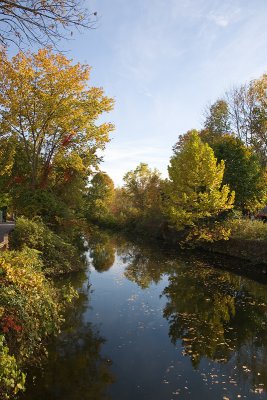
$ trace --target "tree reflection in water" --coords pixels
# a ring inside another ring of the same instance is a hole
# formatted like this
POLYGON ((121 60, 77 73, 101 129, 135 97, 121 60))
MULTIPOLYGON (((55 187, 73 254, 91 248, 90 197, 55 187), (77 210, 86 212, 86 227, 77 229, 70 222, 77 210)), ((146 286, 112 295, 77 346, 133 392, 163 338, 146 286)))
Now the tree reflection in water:
POLYGON ((92 259, 92 264, 97 271, 101 273, 107 271, 111 268, 114 263, 115 259, 115 247, 113 241, 107 233, 99 231, 100 230, 96 230, 91 233, 89 241, 90 241, 90 256, 92 259))
POLYGON ((246 278, 216 269, 205 261, 190 256, 187 263, 184 258, 165 257, 157 252, 134 246, 121 250, 121 255, 126 263, 125 276, 130 280, 138 284, 141 288, 146 289, 152 283, 158 283, 164 274, 168 275, 169 283, 161 295, 167 298, 163 313, 169 324, 169 335, 172 343, 176 345, 180 341, 183 348, 183 354, 190 357, 193 366, 197 369, 202 359, 207 359, 223 364, 234 361, 236 374, 240 380, 249 381, 256 392, 260 392, 267 389, 267 298, 266 291, 261 289, 259 284, 246 278))
MULTIPOLYGON (((66 322, 61 334, 50 346, 48 359, 44 366, 43 371, 32 371, 36 377, 31 384, 32 377, 28 379, 27 392, 21 399, 38 400, 82 400, 106 400, 110 398, 106 394, 109 386, 114 382, 114 378, 110 372, 111 360, 105 358, 100 355, 102 345, 105 341, 92 325, 83 321, 83 315, 88 305, 88 295, 87 291, 83 291, 73 305, 66 316, 66 322)), ((81 279, 84 281, 85 274, 80 273, 76 283, 72 276, 72 282, 74 286, 81 287, 82 285, 81 279)))
POLYGON ((267 388, 267 376, 266 372, 267 358, 267 329, 267 303, 266 294, 262 296, 258 291, 258 284, 243 278, 211 268, 204 268, 196 262, 195 265, 178 270, 174 275, 170 277, 169 284, 165 289, 163 293, 168 300, 164 310, 164 317, 169 321, 169 336, 174 344, 181 339, 185 354, 190 356, 193 365, 197 367, 203 357, 219 362, 226 362, 235 357, 236 367, 242 377, 246 373, 246 379, 250 379, 254 388, 267 388))
POLYGON ((117 245, 117 252, 123 262, 126 266, 124 272, 125 277, 131 281, 135 282, 140 287, 144 289, 148 288, 151 284, 155 284, 159 283, 163 275, 171 272, 173 269, 172 263, 168 261, 170 260, 162 253, 158 253, 154 251, 152 247, 145 247, 138 245, 130 244, 126 242, 120 242, 117 245))

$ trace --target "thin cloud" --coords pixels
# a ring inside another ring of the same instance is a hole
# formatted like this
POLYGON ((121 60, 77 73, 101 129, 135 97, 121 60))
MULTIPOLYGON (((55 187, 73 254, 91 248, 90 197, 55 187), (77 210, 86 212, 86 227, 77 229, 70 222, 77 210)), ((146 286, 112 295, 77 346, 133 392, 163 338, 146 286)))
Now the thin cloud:
POLYGON ((216 25, 223 27, 225 27, 229 25, 230 20, 225 16, 221 15, 216 15, 212 14, 208 16, 211 21, 214 21, 216 25))

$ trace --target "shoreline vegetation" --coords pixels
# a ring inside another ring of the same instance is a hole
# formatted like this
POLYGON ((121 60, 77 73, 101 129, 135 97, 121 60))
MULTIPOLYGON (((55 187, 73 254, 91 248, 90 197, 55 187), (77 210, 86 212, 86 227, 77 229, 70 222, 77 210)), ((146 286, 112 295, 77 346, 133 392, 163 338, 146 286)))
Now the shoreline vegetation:
POLYGON ((100 167, 99 151, 103 151, 114 126, 106 122, 98 123, 98 118, 113 109, 114 101, 105 95, 103 89, 89 86, 90 66, 75 64, 63 55, 52 52, 51 48, 44 48, 35 53, 19 53, 10 60, 5 52, 0 53, 0 78, 3 83, 0 99, 0 155, 1 159, 0 182, 0 208, 16 216, 16 226, 10 237, 10 249, 0 253, 0 398, 4 400, 14 399, 25 387, 27 367, 40 364, 46 353, 46 344, 50 337, 59 333, 65 310, 78 294, 71 285, 58 288, 55 282, 60 276, 84 268, 82 235, 91 224, 134 233, 139 238, 148 237, 160 239, 174 246, 191 249, 202 248, 244 258, 256 263, 266 263, 267 223, 257 219, 267 203, 266 139, 267 109, 267 75, 234 91, 225 99, 220 99, 208 109, 203 129, 189 131, 180 137, 174 146, 168 169, 169 177, 163 180, 161 174, 144 163, 125 174, 123 187, 115 187, 113 181, 100 167))
POLYGON ((267 225, 260 221, 252 222, 249 220, 239 219, 231 223, 233 228, 232 235, 226 240, 220 240, 212 242, 199 242, 189 246, 184 244, 181 238, 181 233, 171 228, 166 227, 157 229, 149 227, 140 229, 131 227, 112 224, 95 224, 97 228, 110 231, 109 232, 125 234, 131 239, 135 239, 137 235, 140 239, 154 244, 158 243, 174 250, 202 250, 207 254, 212 253, 220 255, 224 255, 234 259, 244 260, 248 262, 249 267, 257 267, 257 272, 260 271, 265 274, 267 271, 267 239, 258 235, 259 227, 266 235, 267 225), (250 223, 253 237, 246 237, 245 229, 250 223), (241 230, 241 232, 234 230, 236 224, 241 230))
POLYGON ((83 256, 84 248, 81 243, 58 235, 48 228, 39 217, 32 220, 20 216, 16 222, 15 228, 10 234, 9 249, 1 252, 0 257, 0 384, 0 399, 12 399, 25 389, 27 369, 32 366, 40 366, 47 355, 46 345, 51 337, 59 334, 64 320, 64 314, 67 308, 72 307, 73 299, 79 296, 77 292, 70 284, 60 285, 56 283, 61 276, 83 269, 85 264, 83 256))
POLYGON ((26 374, 29 368, 41 365, 43 358, 47 356, 47 344, 51 337, 59 334, 67 307, 73 307, 78 293, 71 285, 57 284, 60 278, 70 273, 83 269, 85 265, 84 253, 85 249, 82 234, 86 227, 86 222, 84 217, 85 195, 87 191, 88 179, 99 166, 98 151, 104 149, 114 125, 107 122, 97 123, 99 117, 112 109, 114 101, 105 95, 103 89, 89 86, 90 69, 88 65, 75 64, 60 53, 54 52, 50 47, 39 50, 35 53, 21 51, 10 60, 6 51, 0 52, 0 75, 2 83, 0 101, 1 108, 0 113, 0 209, 8 216, 16 215, 16 223, 14 231, 10 234, 9 249, 0 253, 0 400, 15 399, 27 386, 26 374))

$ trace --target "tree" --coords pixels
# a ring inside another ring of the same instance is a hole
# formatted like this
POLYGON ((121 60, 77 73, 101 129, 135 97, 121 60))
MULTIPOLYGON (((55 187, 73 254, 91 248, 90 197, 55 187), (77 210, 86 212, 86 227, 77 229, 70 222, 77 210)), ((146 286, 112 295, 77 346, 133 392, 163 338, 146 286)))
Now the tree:
POLYGON ((255 95, 256 103, 253 111, 252 130, 253 134, 251 140, 251 144, 255 150, 262 163, 266 168, 267 164, 267 74, 264 74, 261 78, 253 82, 253 88, 255 95))
POLYGON ((21 52, 9 61, 5 53, 1 52, 0 65, 0 76, 2 83, 0 90, 0 149, 7 140, 15 144, 16 154, 10 178, 10 185, 16 197, 25 196, 25 189, 34 192, 39 189, 59 194, 63 199, 68 187, 74 182, 78 183, 78 187, 72 187, 72 193, 79 193, 85 186, 87 177, 91 170, 98 163, 97 150, 104 148, 105 144, 109 139, 109 133, 113 128, 112 124, 104 123, 97 125, 96 121, 102 113, 110 111, 113 106, 113 100, 104 95, 103 89, 92 87, 88 88, 89 73, 90 69, 87 65, 74 64, 62 54, 55 54, 49 49, 42 49, 35 54, 29 53, 25 55, 21 52))
POLYGON ((252 152, 251 148, 246 147, 241 141, 241 140, 231 135, 225 135, 215 142, 212 147, 216 156, 219 161, 224 160, 225 164, 225 168, 223 180, 223 184, 227 184, 231 189, 235 191, 235 206, 244 212, 249 211, 253 211, 263 205, 266 198, 266 179, 264 176, 264 172, 256 155, 252 152))
POLYGON ((12 0, 0 0, 0 42, 4 47, 10 42, 20 47, 25 42, 31 43, 36 43, 43 46, 49 43, 54 44, 60 39, 72 34, 71 29, 76 28, 89 28, 95 25, 97 13, 90 14, 83 6, 81 1, 75 0, 22 0, 18 1, 12 0))
POLYGON ((99 172, 95 174, 90 183, 90 186, 87 193, 85 203, 86 213, 89 220, 98 221, 103 221, 107 220, 109 215, 111 211, 111 207, 114 197, 114 184, 112 180, 105 172, 99 172))
POLYGON ((235 88, 228 92, 226 97, 228 102, 231 123, 232 129, 236 136, 244 142, 246 146, 252 146, 252 147, 258 156, 263 166, 267 166, 267 76, 265 73, 261 78, 235 88))
POLYGON ((220 137, 229 132, 230 131, 229 111, 227 101, 220 99, 213 104, 209 107, 206 113, 206 118, 204 124, 204 129, 201 134, 201 137, 204 137, 206 142, 210 144, 215 140, 220 137))
POLYGON ((248 84, 244 84, 237 87, 232 88, 229 92, 226 93, 226 97, 229 109, 231 125, 234 134, 248 146, 251 142, 253 131, 252 127, 253 113, 254 108, 255 104, 255 95, 252 82, 248 84))
POLYGON ((169 175, 169 181, 167 187, 166 211, 169 218, 173 225, 179 230, 183 229, 186 227, 196 228, 199 222, 211 217, 215 217, 233 207, 234 193, 230 193, 229 185, 222 185, 223 176, 225 167, 223 160, 218 165, 213 150, 209 145, 202 142, 197 131, 193 130, 187 134, 187 139, 179 151, 175 153, 171 159, 168 169, 169 175))
POLYGON ((154 213, 158 212, 161 201, 161 189, 162 183, 158 169, 151 170, 146 163, 140 163, 135 169, 126 173, 124 177, 124 188, 127 195, 131 200, 133 210, 136 215, 142 215, 154 213))

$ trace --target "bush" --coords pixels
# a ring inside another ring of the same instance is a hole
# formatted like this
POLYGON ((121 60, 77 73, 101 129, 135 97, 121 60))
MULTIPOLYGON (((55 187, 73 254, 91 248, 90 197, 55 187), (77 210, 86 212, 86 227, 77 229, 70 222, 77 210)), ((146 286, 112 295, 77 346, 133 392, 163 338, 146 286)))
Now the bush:
POLYGON ((43 262, 43 268, 46 274, 53 275, 57 275, 75 270, 81 267, 82 263, 82 259, 78 250, 78 249, 61 237, 49 229, 42 221, 39 217, 30 220, 24 217, 17 218, 15 229, 10 236, 10 249, 21 250, 26 246, 30 248, 38 250, 40 252, 40 256, 43 262))
POLYGON ((22 251, 7 251, 2 253, 0 259, 0 330, 5 336, 7 344, 11 352, 16 358, 19 364, 24 363, 29 359, 37 359, 44 351, 42 340, 58 331, 61 320, 62 321, 59 295, 54 287, 45 277, 42 271, 42 263, 36 251, 31 249, 26 248, 22 251))
POLYGON ((238 219, 233 219, 227 222, 227 226, 231 229, 231 238, 237 239, 248 240, 267 241, 267 224, 261 221, 240 218, 238 219))
POLYGON ((6 251, 1 253, 0 260, 0 398, 5 400, 13 398, 17 392, 24 389, 25 376, 19 369, 29 363, 34 364, 39 363, 46 351, 44 344, 44 340, 50 336, 58 332, 60 325, 63 320, 61 314, 66 300, 70 300, 73 296, 73 292, 67 291, 64 287, 62 291, 57 290, 46 278, 42 270, 43 266, 37 250, 31 249, 25 247, 22 251, 6 251))
POLYGON ((5 344, 5 339, 3 335, 0 335, 0 398, 4 400, 10 399, 12 397, 17 394, 20 390, 24 390, 25 378, 26 376, 19 369, 17 365, 15 357, 10 355, 8 347, 5 344))

